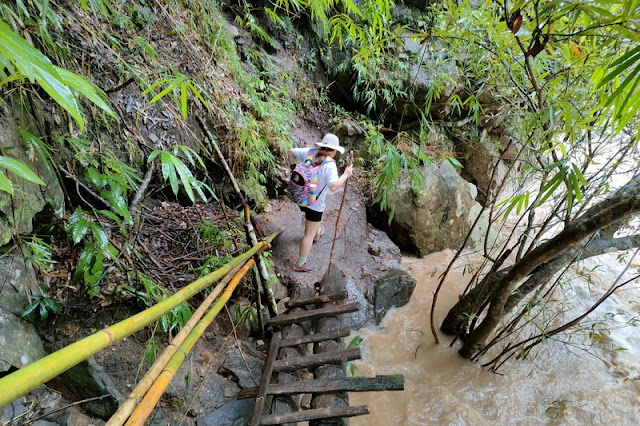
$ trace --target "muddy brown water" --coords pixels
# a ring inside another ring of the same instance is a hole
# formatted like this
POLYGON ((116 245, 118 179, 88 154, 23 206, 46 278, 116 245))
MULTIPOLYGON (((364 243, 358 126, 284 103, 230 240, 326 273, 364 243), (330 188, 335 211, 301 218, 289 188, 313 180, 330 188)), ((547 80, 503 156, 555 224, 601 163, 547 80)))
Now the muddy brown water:
MULTIPOLYGON (((600 424, 619 425, 640 425, 640 380, 624 380, 637 373, 640 362, 640 337, 637 329, 627 334, 628 352, 623 359, 612 353, 591 355, 558 345, 550 350, 544 350, 533 360, 507 362, 500 371, 502 375, 490 373, 458 356, 455 349, 448 346, 450 339, 445 336, 441 340, 444 344, 436 345, 431 335, 428 317, 433 293, 438 280, 436 271, 442 272, 452 256, 453 252, 440 252, 421 259, 405 259, 405 265, 419 282, 409 304, 391 312, 383 322, 384 330, 361 329, 356 333, 365 339, 361 345, 365 354, 362 361, 355 364, 356 376, 374 376, 378 374, 403 374, 405 378, 405 392, 350 393, 350 405, 368 405, 372 414, 352 419, 351 424, 355 426, 393 425, 430 425, 557 424, 580 425, 600 424)), ((469 278, 458 268, 448 281, 440 296, 436 317, 439 324, 450 306, 454 304, 469 278)))

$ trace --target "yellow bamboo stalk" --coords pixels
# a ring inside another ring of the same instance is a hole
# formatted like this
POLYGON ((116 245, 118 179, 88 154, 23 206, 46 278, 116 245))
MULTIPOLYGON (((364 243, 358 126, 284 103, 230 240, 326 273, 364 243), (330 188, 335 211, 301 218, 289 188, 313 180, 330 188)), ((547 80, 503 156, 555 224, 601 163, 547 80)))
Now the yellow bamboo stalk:
POLYGON ((168 386, 176 372, 194 345, 230 298, 237 285, 245 274, 256 263, 251 258, 234 277, 227 287, 224 292, 209 311, 198 323, 180 347, 180 350, 176 352, 160 375, 131 416, 125 426, 142 426, 153 410, 162 395, 168 386))
POLYGON ((0 407, 4 406, 96 353, 114 343, 140 330, 183 302, 225 275, 236 266, 245 262, 265 245, 269 243, 282 231, 278 231, 243 254, 232 259, 226 265, 188 285, 172 296, 145 310, 108 328, 104 329, 28 365, 15 372, 0 379, 0 407))
POLYGON ((119 407, 106 424, 105 426, 121 426, 131 414, 138 403, 149 389, 172 357, 206 311, 226 286, 237 273, 240 269, 242 265, 238 265, 223 278, 192 315, 189 320, 157 359, 127 398, 119 407))

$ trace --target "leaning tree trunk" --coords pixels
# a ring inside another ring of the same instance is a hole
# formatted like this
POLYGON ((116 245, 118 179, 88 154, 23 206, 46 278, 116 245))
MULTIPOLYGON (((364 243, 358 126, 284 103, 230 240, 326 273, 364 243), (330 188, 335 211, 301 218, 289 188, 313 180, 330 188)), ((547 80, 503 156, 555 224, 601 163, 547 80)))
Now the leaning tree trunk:
POLYGON ((617 191, 610 197, 596 204, 585 212, 580 218, 572 222, 561 232, 553 238, 533 250, 510 268, 496 283, 496 290, 491 299, 487 314, 479 326, 470 333, 468 338, 459 352, 461 356, 470 359, 478 351, 506 313, 506 303, 518 283, 534 271, 539 266, 561 255, 587 237, 604 228, 635 213, 640 211, 640 185, 635 177, 626 185, 617 191))

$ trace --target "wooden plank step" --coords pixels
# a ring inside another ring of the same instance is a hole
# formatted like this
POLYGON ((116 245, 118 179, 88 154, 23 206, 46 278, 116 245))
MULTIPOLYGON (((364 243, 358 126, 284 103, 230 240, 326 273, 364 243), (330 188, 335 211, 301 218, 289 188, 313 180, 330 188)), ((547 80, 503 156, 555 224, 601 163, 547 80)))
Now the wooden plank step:
POLYGON ((310 367, 328 364, 338 364, 342 362, 350 361, 361 358, 360 347, 347 349, 298 357, 293 357, 275 361, 274 366, 274 371, 279 372, 290 372, 305 368, 310 367))
POLYGON ((287 301, 285 304, 288 308, 292 308, 297 307, 313 304, 333 302, 345 299, 349 296, 347 291, 342 291, 340 292, 315 296, 303 299, 295 299, 287 301))
MULTIPOLYGON (((330 330, 325 332, 306 335, 295 338, 284 339, 280 341, 280 347, 287 347, 296 346, 309 343, 314 343, 323 341, 336 339, 348 336, 351 334, 351 329, 347 327, 330 330)), ((269 348, 269 345, 261 345, 256 348, 261 351, 269 348)))
POLYGON ((256 426, 261 424, 261 417, 264 407, 269 383, 270 383, 272 374, 280 345, 281 337, 281 332, 275 332, 270 343, 270 347, 263 371, 259 389, 254 407, 253 415, 250 424, 252 426, 256 426))
POLYGON ((351 417, 369 414, 369 410, 367 406, 361 406, 353 407, 350 406, 346 407, 331 407, 325 408, 304 410, 296 412, 276 414, 266 415, 262 417, 260 425, 276 425, 290 423, 302 422, 312 420, 351 417))
MULTIPOLYGON (((334 379, 304 380, 281 385, 270 385, 268 389, 267 393, 271 395, 284 395, 310 393, 315 394, 326 394, 346 391, 355 392, 382 391, 397 391, 404 390, 404 375, 384 375, 373 378, 362 378, 358 377, 354 378, 334 379)), ((239 399, 256 397, 257 392, 257 388, 248 388, 240 391, 237 398, 239 399)))
POLYGON ((331 317, 358 311, 359 307, 359 302, 351 302, 345 304, 337 305, 333 305, 317 309, 303 311, 287 314, 279 315, 271 319, 268 323, 274 326, 283 326, 310 320, 326 317, 331 317))

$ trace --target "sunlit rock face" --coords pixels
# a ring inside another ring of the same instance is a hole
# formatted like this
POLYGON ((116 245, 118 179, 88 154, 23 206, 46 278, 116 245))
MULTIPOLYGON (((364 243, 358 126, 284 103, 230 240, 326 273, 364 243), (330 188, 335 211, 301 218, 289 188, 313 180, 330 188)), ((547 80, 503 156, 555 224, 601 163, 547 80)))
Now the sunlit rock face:
MULTIPOLYGON (((392 224, 392 236, 405 248, 413 248, 422 255, 460 246, 478 214, 481 210, 481 206, 475 200, 477 193, 476 188, 459 176, 453 166, 446 161, 438 165, 434 164, 423 168, 424 185, 419 188, 413 187, 407 178, 399 183, 393 197, 397 205, 392 224)), ((476 226, 468 244, 470 248, 477 249, 482 247, 488 226, 488 220, 484 215, 476 226)), ((495 242, 495 235, 490 231, 489 243, 495 242)))

